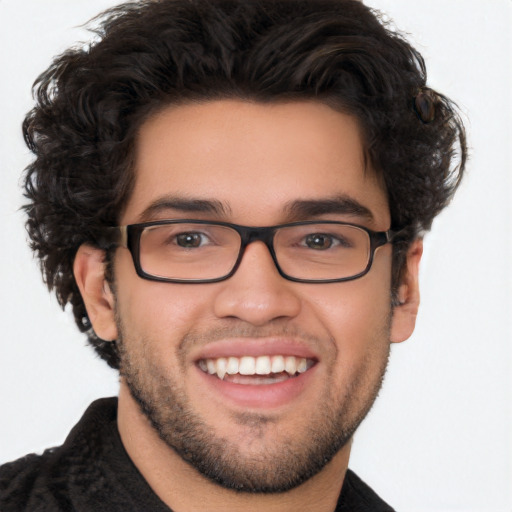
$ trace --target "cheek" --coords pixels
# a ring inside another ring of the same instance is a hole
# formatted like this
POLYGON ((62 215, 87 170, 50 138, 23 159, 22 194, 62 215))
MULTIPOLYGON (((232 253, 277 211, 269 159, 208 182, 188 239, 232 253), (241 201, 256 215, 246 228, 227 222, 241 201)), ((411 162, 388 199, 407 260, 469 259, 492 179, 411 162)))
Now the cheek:
POLYGON ((389 327, 391 312, 390 288, 391 278, 390 267, 382 264, 376 264, 367 275, 357 280, 323 286, 321 290, 312 288, 308 300, 312 310, 335 344, 339 358, 343 359, 343 365, 361 360, 370 352, 385 350, 389 343, 389 327))
POLYGON ((184 285, 169 283, 164 283, 143 279, 137 276, 130 260, 120 257, 116 269, 116 288, 117 310, 118 315, 122 320, 123 326, 130 339, 144 339, 146 343, 155 342, 155 349, 163 348, 168 349, 170 345, 178 344, 180 340, 200 319, 204 319, 209 314, 208 301, 208 291, 204 285, 184 285))
POLYGON ((389 296, 389 288, 378 286, 363 277, 360 281, 337 284, 314 303, 322 312, 322 316, 318 315, 335 347, 335 356, 326 369, 329 376, 329 393, 336 397, 337 403, 342 403, 346 414, 363 410, 373 401, 373 396, 379 388, 389 355, 389 330, 391 310, 389 296))

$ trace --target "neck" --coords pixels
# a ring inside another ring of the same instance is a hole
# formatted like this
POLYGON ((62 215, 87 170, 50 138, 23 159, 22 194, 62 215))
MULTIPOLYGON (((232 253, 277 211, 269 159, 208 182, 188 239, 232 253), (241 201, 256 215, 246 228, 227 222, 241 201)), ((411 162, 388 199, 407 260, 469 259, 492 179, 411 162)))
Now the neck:
POLYGON ((175 512, 226 512, 242 510, 246 512, 254 512, 264 510, 268 512, 290 512, 298 510, 314 510, 318 512, 334 512, 347 468, 350 450, 350 443, 345 446, 322 471, 303 484, 285 493, 267 494, 257 494, 241 493, 224 488, 210 481, 182 459, 175 451, 162 441, 131 395, 125 384, 121 382, 118 413, 118 426, 122 442, 132 461, 157 496, 175 512))

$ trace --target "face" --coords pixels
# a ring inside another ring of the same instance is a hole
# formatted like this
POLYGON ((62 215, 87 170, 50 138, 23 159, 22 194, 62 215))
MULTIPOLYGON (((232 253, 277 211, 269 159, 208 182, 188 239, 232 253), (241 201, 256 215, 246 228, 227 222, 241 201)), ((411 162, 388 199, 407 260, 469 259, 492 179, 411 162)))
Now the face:
MULTIPOLYGON (((370 408, 379 389, 388 358, 393 313, 390 306, 391 245, 378 248, 371 271, 355 281, 321 284, 291 282, 280 276, 264 243, 250 243, 234 276, 222 282, 205 284, 174 284, 149 281, 137 277, 129 250, 120 247, 115 254, 115 319, 103 322, 91 315, 94 326, 117 334, 122 362, 122 380, 165 443, 200 472, 226 487, 255 492, 277 492, 293 488, 321 470, 346 444, 370 408), (225 361, 245 368, 224 376, 225 361), (267 367, 260 376, 253 365, 267 367), (283 371, 282 363, 288 361, 289 372, 283 371)), ((390 217, 385 190, 371 169, 365 168, 360 134, 356 120, 319 103, 302 102, 267 105, 227 100, 167 108, 142 126, 138 140, 135 188, 121 219, 121 225, 160 219, 204 219, 253 226, 267 226, 302 220, 336 220, 360 224, 379 232, 390 228, 390 217), (346 208, 347 199, 362 208, 346 208)))

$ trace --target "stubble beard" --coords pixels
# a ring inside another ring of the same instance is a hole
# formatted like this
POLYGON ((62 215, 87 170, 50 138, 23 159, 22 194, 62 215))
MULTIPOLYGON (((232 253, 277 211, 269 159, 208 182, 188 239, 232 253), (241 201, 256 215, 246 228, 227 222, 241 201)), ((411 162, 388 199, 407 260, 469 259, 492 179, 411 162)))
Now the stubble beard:
MULTIPOLYGON (((261 442, 256 453, 247 454, 230 438, 219 435, 212 426, 208 425, 193 408, 178 381, 148 356, 140 351, 134 354, 127 350, 124 326, 118 317, 119 338, 117 342, 121 362, 120 371, 133 397, 161 439, 185 461, 210 480, 225 488, 248 493, 283 493, 300 485, 321 471, 350 440, 356 429, 372 407, 383 382, 389 355, 389 343, 379 343, 388 348, 380 354, 368 354, 367 360, 359 369, 354 378, 341 397, 337 397, 327 385, 323 396, 318 401, 319 407, 314 411, 303 411, 310 419, 309 424, 292 438, 282 440, 279 445, 261 442)), ((233 423, 243 428, 248 443, 257 443, 264 439, 267 429, 276 427, 273 419, 262 414, 242 413, 232 416, 233 423)), ((379 334, 389 340, 389 324, 386 331, 379 334)), ((137 347, 147 346, 144 340, 138 340, 137 347)))

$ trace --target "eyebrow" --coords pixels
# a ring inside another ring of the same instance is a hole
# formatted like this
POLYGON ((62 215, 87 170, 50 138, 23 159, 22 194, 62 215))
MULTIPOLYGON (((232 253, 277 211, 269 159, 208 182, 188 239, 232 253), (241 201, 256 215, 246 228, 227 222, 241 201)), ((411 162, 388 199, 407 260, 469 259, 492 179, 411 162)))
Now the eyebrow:
MULTIPOLYGON (((339 214, 359 217, 371 222, 375 219, 371 210, 350 196, 342 195, 334 197, 322 199, 296 200, 286 203, 283 210, 286 216, 293 220, 306 219, 328 214, 339 214)), ((175 210, 186 213, 205 213, 220 216, 227 216, 231 211, 230 207, 221 201, 210 199, 203 199, 172 196, 164 196, 153 201, 142 213, 140 217, 142 222, 154 219, 157 215, 170 210, 175 210)))
POLYGON ((214 214, 218 216, 225 216, 230 210, 228 206, 217 200, 205 199, 199 199, 170 196, 164 196, 153 201, 142 213, 140 217, 142 221, 151 220, 157 215, 168 210, 176 210, 189 213, 205 213, 214 214))
POLYGON ((328 214, 340 214, 360 217, 368 221, 374 221, 374 216, 371 210, 350 196, 343 195, 335 197, 315 200, 297 200, 286 204, 285 210, 290 217, 299 219, 313 217, 328 214))

